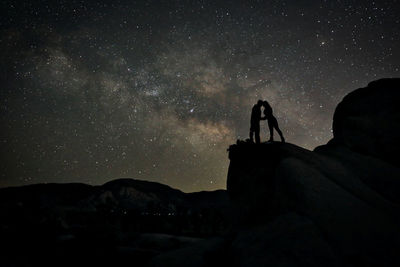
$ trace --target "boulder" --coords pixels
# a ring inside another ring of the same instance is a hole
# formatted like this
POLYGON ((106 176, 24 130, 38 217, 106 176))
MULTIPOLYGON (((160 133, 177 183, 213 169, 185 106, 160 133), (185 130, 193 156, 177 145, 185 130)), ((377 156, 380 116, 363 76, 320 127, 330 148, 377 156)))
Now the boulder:
POLYGON ((344 262, 340 260, 332 248, 322 236, 317 226, 309 219, 294 213, 289 213, 276 218, 269 223, 264 225, 249 228, 239 232, 232 243, 232 248, 234 259, 238 266, 305 266, 309 267, 314 266, 347 266, 344 262))
POLYGON ((367 87, 358 89, 346 95, 336 108, 333 119, 334 144, 342 144, 354 151, 380 158, 393 164, 400 168, 400 157, 396 156, 399 152, 400 144, 400 107, 399 103, 400 95, 400 78, 395 78, 391 79, 383 79, 371 82, 367 87))

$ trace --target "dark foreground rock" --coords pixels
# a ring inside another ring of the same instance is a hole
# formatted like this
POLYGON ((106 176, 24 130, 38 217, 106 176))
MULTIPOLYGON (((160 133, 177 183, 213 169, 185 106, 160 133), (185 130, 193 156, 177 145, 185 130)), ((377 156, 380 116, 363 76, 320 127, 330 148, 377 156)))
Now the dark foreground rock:
MULTIPOLYGON (((246 266, 255 265, 262 266, 272 261, 274 266, 320 266, 330 265, 371 266, 399 266, 400 230, 399 226, 400 196, 400 172, 397 154, 399 148, 400 110, 397 102, 400 90, 400 79, 386 79, 370 83, 368 87, 359 89, 346 96, 336 109, 334 120, 334 138, 326 145, 311 151, 286 143, 267 143, 259 145, 243 142, 231 146, 229 150, 230 163, 227 184, 228 192, 237 211, 237 224, 239 229, 252 229, 256 226, 280 225, 281 229, 276 231, 276 240, 272 239, 270 235, 258 240, 256 236, 262 236, 265 230, 254 230, 253 241, 243 241, 243 249, 252 244, 267 251, 275 248, 274 244, 288 243, 270 256, 262 256, 250 250, 240 258, 246 266), (290 237, 291 232, 299 233, 305 224, 310 234, 304 236, 290 237), (304 253, 305 247, 296 246, 294 240, 298 240, 314 253, 304 253), (250 257, 247 253, 256 259, 254 263, 248 265, 246 260, 250 257), (286 256, 278 257, 286 249, 286 256), (292 213, 295 217, 286 217, 292 213)), ((240 238, 246 230, 238 230, 238 240, 234 241, 240 244, 240 238)))
MULTIPOLYGON (((258 145, 244 143, 231 147, 231 163, 228 176, 228 191, 237 210, 238 224, 248 228, 254 225, 263 225, 275 220, 282 220, 289 213, 297 214, 301 219, 309 222, 310 228, 316 230, 303 240, 302 244, 323 242, 325 246, 318 245, 321 254, 309 254, 310 258, 304 260, 315 262, 315 266, 321 266, 317 259, 324 255, 330 255, 334 252, 338 261, 342 263, 355 263, 360 264, 394 266, 400 262, 396 252, 400 246, 400 231, 398 227, 398 218, 399 206, 394 197, 390 198, 384 195, 391 196, 393 192, 400 192, 398 181, 400 174, 400 170, 392 165, 376 160, 370 160, 368 165, 357 165, 357 171, 350 166, 345 165, 332 154, 326 153, 309 151, 290 144, 275 143, 258 145), (363 181, 377 179, 383 172, 388 175, 380 182, 391 184, 390 193, 378 191, 383 185, 373 188, 363 181), (386 166, 387 170, 371 168, 372 161, 382 168, 386 166), (327 247, 326 251, 321 251, 323 247, 327 247)), ((294 222, 280 230, 281 234, 277 239, 287 240, 286 233, 304 225, 296 220, 290 219, 294 222)), ((301 246, 293 247, 290 253, 297 255, 305 248, 301 246)), ((346 155, 352 158, 358 158, 352 154, 347 150, 346 155)), ((268 243, 272 248, 275 242, 268 243)))
POLYGON ((248 227, 238 232, 238 233, 232 244, 232 249, 235 260, 238 266, 344 266, 343 262, 338 258, 332 248, 322 236, 320 231, 313 221, 307 218, 293 213, 289 213, 284 215, 279 216, 268 223, 252 227, 248 227))

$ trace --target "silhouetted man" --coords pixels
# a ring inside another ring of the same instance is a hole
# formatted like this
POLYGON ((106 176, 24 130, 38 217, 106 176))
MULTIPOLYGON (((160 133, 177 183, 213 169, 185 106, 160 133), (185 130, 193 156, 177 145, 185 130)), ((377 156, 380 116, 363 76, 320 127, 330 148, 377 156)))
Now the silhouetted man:
POLYGON ((272 142, 273 142, 273 133, 274 127, 280 136, 282 142, 285 142, 285 140, 281 131, 279 128, 277 120, 273 115, 273 111, 272 108, 267 101, 265 101, 263 102, 264 110, 264 115, 266 116, 260 119, 264 120, 268 120, 268 125, 270 133, 270 137, 269 141, 272 142))
POLYGON ((253 137, 254 134, 255 136, 255 140, 258 145, 260 142, 260 128, 261 112, 261 108, 263 104, 263 102, 262 100, 258 100, 257 104, 253 106, 251 114, 251 118, 250 135, 250 141, 253 142, 254 142, 253 137))

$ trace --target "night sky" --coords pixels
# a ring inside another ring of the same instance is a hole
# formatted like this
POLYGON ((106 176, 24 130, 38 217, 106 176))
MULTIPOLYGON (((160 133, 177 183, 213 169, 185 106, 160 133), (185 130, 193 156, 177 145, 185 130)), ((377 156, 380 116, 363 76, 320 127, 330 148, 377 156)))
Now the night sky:
MULTIPOLYGON (((0 124, 0 187, 35 183, 76 182, 99 184, 118 178, 127 177, 163 183, 187 192, 225 188, 228 163, 227 147, 239 138, 248 138, 251 107, 259 99, 269 100, 287 141, 309 149, 325 143, 332 137, 331 127, 334 108, 347 93, 379 78, 400 76, 400 1, 308 1, 304 0, 282 1, 111 1, 69 1, 2 1, 0 5, 0 124)), ((262 122, 262 141, 267 139, 266 122, 262 122)))

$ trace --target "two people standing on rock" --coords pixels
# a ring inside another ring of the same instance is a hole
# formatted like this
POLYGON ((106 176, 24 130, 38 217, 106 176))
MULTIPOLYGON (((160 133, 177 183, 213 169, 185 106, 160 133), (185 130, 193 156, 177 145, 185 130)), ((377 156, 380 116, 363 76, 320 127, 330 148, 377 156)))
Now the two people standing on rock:
POLYGON ((277 120, 273 115, 273 111, 272 108, 267 101, 258 100, 257 104, 254 105, 252 109, 251 116, 250 137, 250 141, 254 143, 253 134, 255 137, 255 141, 258 145, 260 142, 260 120, 267 120, 270 133, 270 137, 269 142, 273 142, 273 138, 274 128, 280 136, 282 142, 286 142, 281 131, 279 128, 277 120), (265 108, 263 112, 265 117, 262 117, 261 107, 265 108))

